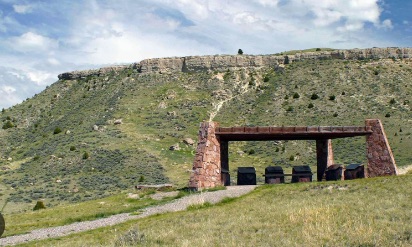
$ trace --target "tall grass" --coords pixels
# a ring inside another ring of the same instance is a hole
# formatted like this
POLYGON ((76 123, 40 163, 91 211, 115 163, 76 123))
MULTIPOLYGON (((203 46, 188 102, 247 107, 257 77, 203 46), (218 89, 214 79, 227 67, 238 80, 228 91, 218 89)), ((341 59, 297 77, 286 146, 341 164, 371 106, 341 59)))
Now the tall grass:
POLYGON ((188 211, 154 216, 110 227, 70 236, 55 240, 41 241, 37 245, 68 246, 111 246, 123 239, 128 239, 127 246, 143 245, 148 246, 412 246, 412 195, 409 189, 412 185, 412 175, 347 181, 262 186, 247 196, 213 206, 193 207, 188 211), (130 242, 127 235, 145 236, 136 239, 140 242, 130 242), (135 233, 129 233, 134 229, 140 229, 135 233))

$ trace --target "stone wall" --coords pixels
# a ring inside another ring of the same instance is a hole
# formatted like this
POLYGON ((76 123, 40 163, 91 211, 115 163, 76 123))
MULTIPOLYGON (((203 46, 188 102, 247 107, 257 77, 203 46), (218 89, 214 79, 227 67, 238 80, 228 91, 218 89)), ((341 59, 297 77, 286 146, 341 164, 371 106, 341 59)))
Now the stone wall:
POLYGON ((366 138, 367 154, 368 163, 367 170, 367 176, 372 177, 390 175, 398 175, 396 164, 384 130, 381 121, 377 119, 368 119, 364 122, 366 126, 370 126, 373 132, 373 133, 366 138))
POLYGON ((189 182, 189 188, 199 189, 206 188, 210 188, 222 185, 220 155, 220 143, 215 134, 215 128, 218 127, 218 123, 212 122, 203 122, 200 126, 198 143, 194 161, 192 173, 189 182))

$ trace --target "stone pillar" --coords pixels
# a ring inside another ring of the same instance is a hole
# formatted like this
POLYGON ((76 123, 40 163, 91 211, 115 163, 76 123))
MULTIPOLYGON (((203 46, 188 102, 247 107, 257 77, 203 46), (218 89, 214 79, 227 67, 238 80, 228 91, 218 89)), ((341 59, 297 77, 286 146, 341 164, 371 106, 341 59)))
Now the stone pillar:
POLYGON ((372 134, 366 137, 367 155, 368 162, 367 169, 367 176, 372 177, 390 175, 398 175, 397 167, 382 124, 379 119, 367 119, 365 122, 366 127, 370 127, 373 132, 372 134))
POLYGON ((218 139, 215 134, 215 128, 218 127, 218 123, 214 122, 203 122, 200 126, 198 142, 195 158, 193 165, 193 170, 189 182, 189 188, 198 189, 207 188, 211 188, 217 186, 222 185, 221 170, 220 143, 218 139))
POLYGON ((317 160, 317 179, 318 181, 322 181, 324 175, 326 170, 329 166, 333 165, 334 160, 333 156, 333 152, 331 139, 322 139, 320 140, 316 140, 317 160))

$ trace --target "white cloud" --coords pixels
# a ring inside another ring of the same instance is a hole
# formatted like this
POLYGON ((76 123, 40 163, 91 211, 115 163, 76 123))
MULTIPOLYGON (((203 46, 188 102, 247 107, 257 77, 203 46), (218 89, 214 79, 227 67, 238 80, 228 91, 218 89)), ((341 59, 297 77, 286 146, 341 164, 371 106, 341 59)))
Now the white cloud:
POLYGON ((23 14, 29 13, 31 12, 33 7, 30 5, 13 5, 13 8, 16 13, 23 14))
POLYGON ((47 61, 50 65, 57 66, 61 64, 60 61, 55 58, 51 57, 47 59, 47 61))
POLYGON ((24 52, 31 52, 35 53, 42 52, 50 52, 58 48, 58 43, 57 41, 41 35, 37 34, 33 32, 29 31, 21 35, 22 36, 14 37, 10 38, 8 43, 11 48, 17 51, 24 52))
POLYGON ((278 5, 279 1, 280 0, 256 0, 254 1, 264 6, 276 7, 278 5))
POLYGON ((255 15, 253 13, 249 12, 242 12, 237 14, 233 17, 234 23, 239 24, 250 24, 255 23, 259 21, 260 21, 260 19, 255 17, 255 15))
POLYGON ((209 3, 208 1, 198 0, 169 0, 168 3, 172 6, 176 6, 180 10, 184 11, 185 15, 189 17, 191 19, 207 19, 209 16, 210 12, 209 7, 209 3))
POLYGON ((56 77, 46 71, 29 71, 25 73, 27 74, 27 76, 30 80, 38 85, 46 85, 50 82, 49 81, 54 79, 56 77))
POLYGON ((16 89, 13 87, 5 85, 6 86, 2 86, 1 90, 0 88, 1 92, 2 92, 8 95, 12 94, 12 93, 16 92, 16 89))
POLYGON ((391 20, 389 19, 385 19, 382 23, 382 27, 386 29, 393 29, 393 25, 391 20))

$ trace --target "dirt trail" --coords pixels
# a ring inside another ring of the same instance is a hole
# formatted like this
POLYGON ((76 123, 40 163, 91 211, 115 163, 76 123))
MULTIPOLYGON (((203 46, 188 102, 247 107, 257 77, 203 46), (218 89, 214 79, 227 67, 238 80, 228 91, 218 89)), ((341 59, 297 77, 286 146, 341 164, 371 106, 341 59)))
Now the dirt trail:
POLYGON ((408 165, 410 166, 404 166, 400 168, 398 168, 398 173, 399 175, 403 175, 410 171, 412 171, 412 165, 408 165))
POLYGON ((102 227, 110 226, 122 223, 129 220, 143 218, 151 215, 169 212, 184 211, 188 206, 192 205, 201 204, 207 202, 214 204, 225 198, 239 197, 252 191, 257 186, 251 185, 253 186, 229 186, 226 190, 222 190, 191 195, 178 199, 166 204, 147 208, 142 211, 139 215, 132 215, 128 213, 119 214, 104 218, 91 221, 77 222, 69 225, 46 228, 38 229, 26 234, 19 235, 0 238, 0 246, 13 245, 32 241, 65 236, 75 233, 86 231, 102 227))

